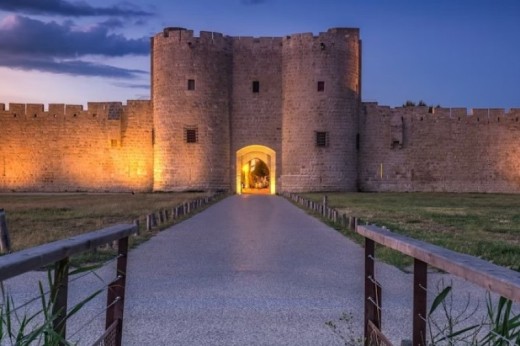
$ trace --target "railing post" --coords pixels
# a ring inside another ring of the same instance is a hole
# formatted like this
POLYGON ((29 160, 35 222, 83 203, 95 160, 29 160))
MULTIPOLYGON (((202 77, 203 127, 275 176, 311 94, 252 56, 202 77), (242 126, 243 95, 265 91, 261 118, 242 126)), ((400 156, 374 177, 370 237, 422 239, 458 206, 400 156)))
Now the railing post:
POLYGON ((158 212, 159 218, 159 224, 161 224, 162 225, 165 221, 164 210, 160 209, 158 212))
MULTIPOLYGON (((65 340, 66 332, 66 325, 68 290, 69 259, 68 257, 67 257, 55 263, 54 272, 54 280, 51 289, 52 315, 53 319, 53 330, 65 340)), ((60 342, 59 345, 67 345, 63 342, 60 342)))
POLYGON ((4 209, 0 209, 0 253, 7 253, 11 251, 11 244, 6 222, 4 209))
POLYGON ((157 219, 157 217, 155 213, 152 213, 147 215, 147 226, 146 224, 147 231, 152 231, 153 229, 154 228, 158 226, 157 219))
POLYGON ((413 296, 413 346, 422 346, 426 345, 426 327, 427 295, 427 264, 424 262, 414 258, 414 273, 413 296))
POLYGON ((373 240, 365 238, 365 301, 364 299, 365 307, 364 329, 365 345, 372 345, 373 337, 371 323, 379 330, 381 329, 381 314, 379 310, 381 307, 381 290, 375 279, 375 264, 374 262, 375 244, 373 240))
POLYGON ((117 275, 116 279, 108 286, 107 300, 106 323, 106 329, 112 326, 113 323, 117 323, 116 328, 115 346, 122 346, 123 315, 124 309, 126 274, 128 247, 128 237, 123 238, 119 239, 118 244, 117 275))
POLYGON ((133 221, 135 222, 133 222, 136 227, 137 231, 136 232, 136 236, 139 236, 140 234, 140 222, 139 218, 138 218, 133 221))
POLYGON ((349 229, 355 231, 357 226, 357 221, 356 217, 353 217, 353 216, 349 218, 349 229))

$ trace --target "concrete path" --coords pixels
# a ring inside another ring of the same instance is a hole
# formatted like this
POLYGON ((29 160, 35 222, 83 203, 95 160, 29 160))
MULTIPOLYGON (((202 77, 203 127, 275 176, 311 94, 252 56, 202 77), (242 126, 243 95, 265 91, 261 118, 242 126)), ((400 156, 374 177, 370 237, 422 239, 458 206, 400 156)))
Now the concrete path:
MULTIPOLYGON (((363 249, 281 197, 244 195, 230 197, 187 220, 161 233, 132 252, 129 261, 129 276, 124 331, 124 345, 339 345, 351 344, 350 340, 362 336, 363 294, 363 249), (341 331, 335 334, 325 323, 334 320, 341 331), (343 313, 351 314, 353 319, 347 323, 338 320, 343 313)), ((377 263, 376 276, 383 285, 383 330, 396 345, 411 336, 411 312, 412 276, 382 263, 377 263)), ((470 291, 474 297, 484 297, 481 290, 451 276, 437 274, 430 276, 430 287, 434 288, 439 278, 451 281, 460 297, 470 291)), ((465 305, 465 299, 456 298, 454 305, 465 305)))
POLYGON ((362 261, 361 249, 342 236, 280 197, 245 195, 230 197, 188 220, 161 233, 132 252, 129 261, 129 278, 125 316, 124 345, 342 345, 341 341, 325 323, 330 320, 337 319, 348 310, 361 316, 359 309, 363 291, 360 279, 352 279, 361 275, 362 261))

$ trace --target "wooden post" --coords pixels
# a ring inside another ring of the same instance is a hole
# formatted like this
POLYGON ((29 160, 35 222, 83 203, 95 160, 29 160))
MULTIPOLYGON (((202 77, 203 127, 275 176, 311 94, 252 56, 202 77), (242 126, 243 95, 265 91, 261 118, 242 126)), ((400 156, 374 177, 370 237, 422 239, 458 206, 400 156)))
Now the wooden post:
POLYGON ((137 229, 136 234, 134 235, 139 236, 140 234, 140 221, 139 219, 135 219, 134 222, 133 222, 137 229))
POLYGON ((373 240, 365 238, 365 297, 364 302, 365 308, 364 327, 365 345, 371 345, 372 329, 371 324, 380 331, 381 328, 381 315, 379 309, 381 306, 381 290, 375 279, 375 268, 374 261, 375 245, 373 240))
POLYGON ((7 227, 5 214, 4 209, 0 209, 0 253, 9 253, 11 250, 11 245, 9 233, 7 227))
POLYGON ((159 224, 163 224, 165 221, 164 212, 161 208, 161 211, 160 209, 158 213, 159 217, 159 224))
POLYGON ((128 247, 128 237, 123 237, 118 242, 117 277, 109 286, 107 296, 107 304, 105 329, 111 327, 113 323, 117 323, 115 331, 116 329, 115 346, 121 346, 122 342, 123 319, 124 309, 125 290, 128 247))
POLYGON ((342 227, 344 228, 348 228, 349 224, 348 226, 348 218, 345 212, 342 216, 342 227))
POLYGON ((356 217, 353 217, 353 216, 349 218, 349 229, 355 231, 357 226, 357 221, 356 217))
POLYGON ((146 227, 147 231, 151 231, 153 227, 152 216, 152 214, 148 214, 146 218, 146 227))
MULTIPOLYGON (((52 312, 53 320, 53 330, 65 340, 66 332, 68 289, 69 257, 67 257, 55 263, 54 274, 54 280, 51 289, 52 312)), ((64 343, 60 342, 59 345, 67 345, 64 343)))
POLYGON ((420 260, 414 258, 414 269, 413 300, 413 346, 426 346, 426 327, 427 295, 427 264, 420 260))

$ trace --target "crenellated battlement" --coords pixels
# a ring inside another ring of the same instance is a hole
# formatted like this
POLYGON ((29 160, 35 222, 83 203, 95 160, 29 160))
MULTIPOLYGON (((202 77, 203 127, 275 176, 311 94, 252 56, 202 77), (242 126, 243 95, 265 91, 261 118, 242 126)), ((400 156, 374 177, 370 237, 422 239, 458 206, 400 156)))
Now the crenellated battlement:
POLYGON ((120 120, 125 108, 139 106, 137 105, 151 102, 147 100, 128 100, 126 106, 121 102, 89 102, 86 109, 81 105, 57 104, 49 104, 46 111, 44 104, 33 104, 9 103, 7 107, 5 103, 0 103, 0 117, 4 118, 25 119, 36 119, 40 118, 47 119, 73 118, 90 119, 97 119, 120 120))
POLYGON ((499 123, 516 122, 520 121, 520 108, 513 108, 509 109, 499 108, 472 108, 452 107, 454 108, 420 106, 408 107, 393 107, 380 105, 376 102, 364 102, 365 114, 370 115, 378 115, 383 118, 398 116, 406 117, 412 120, 426 121, 430 120, 437 121, 444 119, 447 121, 463 121, 467 123, 499 123))
POLYGON ((317 35, 313 35, 312 33, 302 33, 290 35, 283 38, 283 46, 296 47, 317 48, 320 50, 325 50, 331 46, 335 46, 337 44, 343 44, 348 41, 358 42, 360 38, 359 29, 353 28, 334 28, 329 30, 326 32, 321 32, 317 35))
POLYGON ((210 47, 218 49, 229 49, 231 44, 231 37, 221 34, 223 33, 204 31, 200 31, 199 36, 195 35, 193 30, 189 30, 177 27, 168 27, 163 30, 163 32, 158 34, 153 37, 154 42, 158 44, 170 44, 179 45, 182 47, 193 49, 200 47, 210 47))
POLYGON ((154 42, 161 44, 174 44, 194 48, 205 46, 210 46, 214 48, 218 48, 225 49, 232 45, 239 48, 252 48, 263 47, 268 48, 285 45, 291 47, 315 47, 321 50, 328 45, 332 46, 339 42, 350 40, 359 41, 359 29, 355 28, 336 28, 330 29, 326 32, 321 32, 317 35, 310 33, 298 33, 282 37, 274 37, 228 36, 217 32, 201 31, 198 37, 195 35, 193 30, 177 27, 167 27, 160 33, 154 36, 154 42))
POLYGON ((274 48, 281 47, 283 42, 281 37, 260 37, 242 36, 237 37, 232 37, 233 47, 241 49, 253 49, 274 48))

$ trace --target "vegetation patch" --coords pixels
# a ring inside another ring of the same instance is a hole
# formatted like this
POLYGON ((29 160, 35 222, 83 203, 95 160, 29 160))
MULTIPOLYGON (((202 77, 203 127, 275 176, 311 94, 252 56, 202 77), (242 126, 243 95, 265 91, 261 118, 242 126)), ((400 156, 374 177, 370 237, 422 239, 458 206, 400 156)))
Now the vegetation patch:
MULTIPOLYGON (((456 251, 476 256, 520 272, 520 196, 511 194, 441 193, 327 193, 329 206, 338 209, 339 212, 356 217, 367 223, 383 226, 393 231, 456 251)), ((379 247, 377 255, 386 261, 403 268, 411 264, 411 260, 393 251, 379 247)), ((321 203, 324 193, 309 193, 302 196, 321 203)), ((361 237, 353 237, 356 241, 361 242, 361 237)), ((352 232, 344 231, 349 236, 352 232)))
MULTIPOLYGON (((208 196, 208 193, 199 192, 197 193, 107 193, 101 194, 79 193, 71 194, 67 193, 59 194, 0 194, 0 207, 5 209, 8 229, 10 234, 13 252, 19 250, 93 231, 118 223, 131 223, 136 219, 140 219, 141 229, 141 236, 132 238, 132 245, 138 244, 150 237, 153 233, 144 231, 145 221, 145 215, 164 209, 169 210, 173 207, 196 198, 208 196)), ((94 256, 102 259, 106 257, 103 253, 94 256)), ((108 246, 105 251, 109 254, 113 252, 108 246)))

